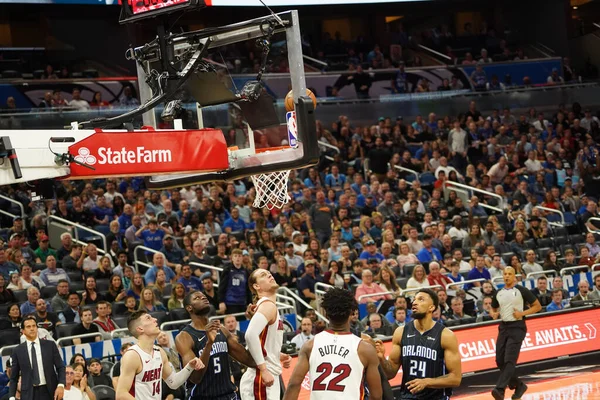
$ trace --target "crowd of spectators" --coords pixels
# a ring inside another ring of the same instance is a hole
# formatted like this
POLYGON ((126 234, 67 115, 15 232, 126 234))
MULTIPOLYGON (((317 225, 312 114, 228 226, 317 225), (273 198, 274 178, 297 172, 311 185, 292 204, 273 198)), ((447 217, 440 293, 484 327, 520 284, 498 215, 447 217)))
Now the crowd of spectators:
MULTIPOLYGON (((251 206, 256 192, 248 180, 159 191, 145 189, 143 178, 55 182, 56 200, 32 202, 26 184, 1 188, 3 194, 23 203, 27 216, 3 221, 0 243, 0 303, 6 312, 0 323, 6 330, 17 326, 24 315, 33 315, 49 337, 88 333, 72 342, 89 342, 107 339, 122 326, 125 316, 138 309, 145 309, 162 320, 188 318, 182 308, 185 292, 202 290, 219 316, 235 315, 241 320, 252 297, 247 285, 249 273, 255 268, 269 269, 279 284, 292 290, 309 306, 296 310, 304 316, 296 336, 288 338, 298 346, 326 326, 317 317, 317 282, 353 290, 359 303, 366 305, 366 315, 353 317, 352 332, 387 336, 411 319, 411 290, 437 284, 440 307, 434 318, 449 326, 488 320, 491 300, 506 266, 513 266, 522 281, 535 272, 535 293, 548 312, 600 299, 600 276, 592 282, 581 281, 573 298, 563 285, 561 269, 574 266, 586 271, 600 261, 598 238, 586 228, 594 229, 600 189, 595 183, 600 173, 596 144, 600 131, 598 118, 578 104, 544 113, 532 109, 516 116, 507 108, 482 114, 474 101, 462 115, 437 117, 434 113, 408 121, 383 117, 373 126, 357 126, 347 117, 317 126, 319 138, 341 150, 330 162, 325 156, 317 167, 290 172, 288 192, 292 200, 280 210, 256 209, 251 206), (107 249, 97 237, 79 229, 78 236, 84 243, 74 242, 74 230, 50 239, 46 221, 52 214, 105 234, 107 249), (473 192, 470 197, 452 188, 452 181, 489 192, 473 192), (554 210, 563 212, 569 226, 560 226, 554 210), (135 252, 143 264, 133 265, 135 252)), ((17 212, 7 202, 2 207, 17 212)))

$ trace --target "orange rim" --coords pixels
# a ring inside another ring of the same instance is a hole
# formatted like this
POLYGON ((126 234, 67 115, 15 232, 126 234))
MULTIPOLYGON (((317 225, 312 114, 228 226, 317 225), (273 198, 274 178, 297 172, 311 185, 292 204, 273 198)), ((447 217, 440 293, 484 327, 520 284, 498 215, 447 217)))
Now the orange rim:
POLYGON ((276 147, 271 147, 267 148, 255 149, 256 154, 257 153, 261 153, 269 151, 277 151, 281 150, 292 149, 288 146, 280 146, 276 147))

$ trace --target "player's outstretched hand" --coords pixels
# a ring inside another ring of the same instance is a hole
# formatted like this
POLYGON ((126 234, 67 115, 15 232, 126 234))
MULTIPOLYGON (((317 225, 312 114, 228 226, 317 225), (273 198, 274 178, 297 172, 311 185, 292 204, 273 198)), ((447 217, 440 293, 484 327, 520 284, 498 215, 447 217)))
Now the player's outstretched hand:
POLYGON ((282 364, 282 366, 286 369, 290 368, 291 364, 291 359, 293 358, 289 355, 290 354, 280 353, 280 360, 282 364))
POLYGON ((208 340, 213 344, 219 331, 221 327, 220 321, 218 320, 213 320, 206 325, 205 329, 207 333, 208 337, 208 340))
POLYGON ((189 361, 188 365, 197 371, 202 369, 205 367, 203 363, 200 359, 200 358, 197 357, 189 361))
POLYGON ((428 379, 416 379, 409 381, 406 385, 409 391, 413 394, 419 393, 428 387, 428 379))
POLYGON ((265 386, 270 387, 274 384, 274 376, 266 369, 262 371, 261 372, 261 376, 262 380, 265 385, 265 386))

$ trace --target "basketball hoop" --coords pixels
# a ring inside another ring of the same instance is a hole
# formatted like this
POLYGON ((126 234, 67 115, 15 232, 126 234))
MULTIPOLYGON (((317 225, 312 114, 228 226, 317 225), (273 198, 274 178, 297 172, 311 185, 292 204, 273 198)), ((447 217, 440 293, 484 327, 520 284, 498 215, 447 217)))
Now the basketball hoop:
POLYGON ((256 208, 262 208, 267 207, 270 211, 274 208, 280 209, 291 200, 287 190, 287 186, 290 170, 285 170, 276 172, 254 175, 251 176, 256 192, 256 196, 252 205, 256 208))

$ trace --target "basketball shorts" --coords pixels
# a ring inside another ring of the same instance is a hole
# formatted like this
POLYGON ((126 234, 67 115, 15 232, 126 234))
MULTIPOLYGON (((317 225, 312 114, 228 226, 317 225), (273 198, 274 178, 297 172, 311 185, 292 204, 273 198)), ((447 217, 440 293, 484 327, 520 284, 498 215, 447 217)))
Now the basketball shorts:
POLYGON ((241 400, 280 400, 280 383, 279 376, 274 376, 274 382, 271 387, 267 387, 262 380, 260 373, 256 368, 248 368, 241 378, 239 390, 241 400))

